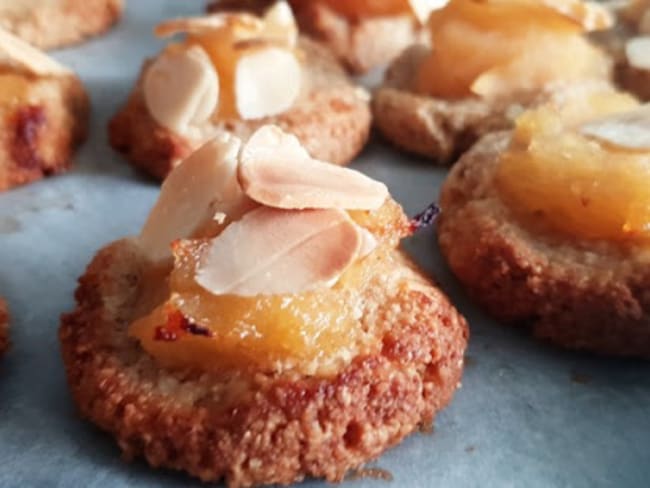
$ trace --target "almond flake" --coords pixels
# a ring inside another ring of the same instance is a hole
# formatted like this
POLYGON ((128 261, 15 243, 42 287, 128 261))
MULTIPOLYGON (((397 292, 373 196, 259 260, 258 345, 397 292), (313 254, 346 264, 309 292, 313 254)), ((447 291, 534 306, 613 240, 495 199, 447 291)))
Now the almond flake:
POLYGON ((0 27, 0 62, 4 61, 8 63, 12 66, 16 66, 29 72, 36 75, 47 76, 66 76, 71 74, 71 71, 41 51, 5 30, 0 27))
POLYGON ((294 48, 297 44, 299 31, 292 9, 286 1, 278 1, 271 7, 267 11, 264 15, 263 20, 265 25, 264 32, 264 38, 276 39, 285 43, 289 47, 294 48))
POLYGON ((139 237, 139 242, 152 261, 159 261, 171 256, 170 244, 176 239, 189 237, 211 220, 219 211, 231 219, 239 218, 252 204, 242 192, 236 177, 238 155, 242 143, 239 139, 226 133, 222 133, 207 143, 174 169, 163 183, 160 195, 147 220, 139 237))
POLYGON ((252 49, 250 53, 242 55, 237 62, 234 85, 237 110, 241 117, 246 120, 255 119, 277 115, 286 111, 293 106, 300 93, 302 70, 295 53, 286 49, 275 47, 265 47, 267 48, 252 49))
POLYGON ((432 11, 437 10, 443 8, 448 4, 450 0, 409 0, 410 6, 414 14, 418 21, 422 24, 426 23, 432 11))
POLYGON ((219 97, 219 77, 204 49, 199 46, 192 46, 186 49, 164 51, 153 63, 146 72, 143 84, 144 98, 150 114, 160 124, 176 133, 189 136, 210 118, 217 108, 219 97))
POLYGON ((625 47, 626 56, 629 63, 632 67, 642 70, 650 70, 650 36, 645 36, 641 37, 638 37, 628 40, 625 47))
POLYGON ((388 191, 385 185, 368 177, 357 171, 340 167, 314 159, 307 152, 296 137, 286 133, 276 126, 264 126, 254 133, 244 147, 240 158, 239 179, 244 191, 251 199, 270 207, 287 209, 328 208, 338 208, 362 210, 373 210, 382 206, 388 197, 388 191))
POLYGON ((614 146, 629 150, 650 151, 650 103, 641 106, 634 110, 609 116, 583 124, 580 128, 580 132, 584 135, 614 146))
POLYGON ((245 215, 242 219, 231 224, 217 237, 210 244, 195 277, 197 283, 212 294, 250 296, 262 294, 294 294, 333 284, 357 257, 362 241, 358 228, 344 211, 338 210, 326 210, 290 211, 261 207, 245 215))
POLYGON ((262 20, 252 15, 243 13, 220 13, 198 17, 191 17, 171 19, 160 23, 155 27, 154 32, 158 37, 166 37, 181 33, 198 34, 203 34, 228 28, 233 30, 236 39, 238 38, 237 34, 247 38, 259 32, 263 29, 264 24, 262 20))

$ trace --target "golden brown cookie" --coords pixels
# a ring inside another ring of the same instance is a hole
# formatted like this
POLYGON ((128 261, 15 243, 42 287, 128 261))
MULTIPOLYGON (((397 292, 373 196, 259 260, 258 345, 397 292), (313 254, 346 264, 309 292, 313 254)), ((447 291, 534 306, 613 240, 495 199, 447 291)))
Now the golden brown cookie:
MULTIPOLYGON (((328 50, 310 40, 304 38, 298 43, 304 54, 304 90, 292 108, 277 116, 253 120, 243 120, 236 118, 214 121, 213 128, 226 130, 244 139, 262 125, 273 123, 298 136, 314 157, 338 164, 348 164, 363 148, 368 138, 371 120, 367 92, 353 84, 328 50)), ((145 64, 139 80, 124 107, 114 116, 109 125, 110 144, 126 156, 132 164, 159 179, 164 179, 176 162, 191 153, 198 145, 159 125, 152 117, 147 108, 143 94, 142 80, 149 64, 145 64)))
POLYGON ((99 252, 81 279, 76 295, 78 309, 62 318, 60 337, 70 388, 82 414, 116 437, 127 458, 143 457, 153 466, 182 470, 207 482, 223 480, 231 487, 294 483, 313 476, 336 482, 432 420, 450 400, 461 378, 468 332, 466 323, 444 295, 398 249, 399 241, 416 227, 389 195, 386 186, 355 171, 311 159, 295 138, 272 126, 261 127, 245 144, 227 133, 214 138, 174 169, 162 186, 161 195, 139 236, 113 243, 99 252))
POLYGON ((13 64, 0 68, 0 85, 4 94, 0 99, 0 184, 0 192, 44 177, 62 172, 70 167, 74 150, 86 137, 89 103, 86 93, 79 79, 71 72, 22 41, 3 31, 0 34, 0 50, 12 59, 13 64))
POLYGON ((0 299, 0 355, 4 354, 7 349, 9 345, 9 316, 6 303, 4 300, 0 299))
MULTIPOLYGON (((350 71, 355 74, 363 74, 376 67, 386 65, 404 49, 414 43, 424 40, 422 27, 411 14, 352 19, 340 14, 321 1, 310 1, 294 0, 290 3, 296 15, 302 32, 326 45, 346 67, 350 71)), ((207 9, 214 12, 230 9, 260 10, 273 3, 273 0, 233 0, 213 2, 207 9)))
POLYGON ((103 33, 119 20, 123 9, 124 0, 6 0, 0 6, 0 25, 24 40, 40 48, 47 49, 59 47, 80 42, 87 37, 103 33))
POLYGON ((533 216, 525 226, 511 205, 506 204, 497 191, 494 181, 499 156, 510 143, 510 132, 500 132, 484 136, 452 169, 442 189, 441 202, 443 212, 438 223, 438 236, 441 250, 454 273, 465 286, 471 296, 493 316, 503 322, 529 327, 535 336, 565 347, 613 355, 650 357, 650 296, 646 291, 650 283, 650 261, 642 246, 622 246, 618 243, 571 238, 537 224, 533 216))

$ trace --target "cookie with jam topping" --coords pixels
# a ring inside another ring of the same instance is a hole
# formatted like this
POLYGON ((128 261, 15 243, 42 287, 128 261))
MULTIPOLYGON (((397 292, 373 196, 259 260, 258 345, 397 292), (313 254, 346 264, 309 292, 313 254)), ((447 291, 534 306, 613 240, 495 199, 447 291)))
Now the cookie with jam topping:
POLYGON ((286 2, 278 2, 259 15, 243 12, 224 12, 203 17, 175 19, 161 23, 156 29, 157 35, 166 36, 183 33, 186 39, 168 45, 158 57, 145 63, 139 80, 125 105, 112 119, 108 128, 112 147, 125 154, 131 163, 162 180, 176 164, 220 131, 226 131, 245 139, 262 125, 275 124, 297 136, 315 157, 337 164, 348 164, 361 150, 367 141, 371 123, 368 93, 353 83, 336 60, 327 49, 311 40, 299 36, 293 13, 286 2))
MULTIPOLYGON (((350 71, 355 74, 363 74, 374 68, 384 66, 400 54, 402 50, 415 43, 426 41, 423 26, 430 11, 444 2, 437 0, 393 0, 387 1, 349 0, 317 0, 313 1, 289 0, 296 15, 301 31, 326 45, 346 67, 350 71)), ((228 0, 214 2, 208 7, 209 11, 217 12, 226 9, 247 9, 258 10, 274 2, 267 0, 228 0)))
POLYGON ((505 1, 451 0, 446 6, 431 13, 427 25, 431 41, 430 46, 415 45, 405 51, 390 67, 383 83, 375 92, 372 103, 375 125, 386 138, 400 148, 443 164, 451 163, 483 134, 512 127, 514 118, 525 108, 543 103, 556 91, 576 85, 589 85, 595 82, 610 83, 612 62, 606 54, 587 40, 583 33, 610 27, 613 20, 608 11, 596 4, 579 0, 511 0, 505 1))
POLYGON ((74 152, 86 136, 89 102, 82 84, 75 74, 45 54, 4 30, 0 29, 0 131, 3 135, 0 151, 0 191, 5 190, 65 171, 71 164, 74 152))
MULTIPOLYGON (((126 457, 143 457, 153 466, 182 470, 205 481, 225 480, 231 487, 294 483, 310 476, 336 482, 434 418, 436 413, 448 404, 460 381, 468 332, 466 323, 441 291, 398 249, 399 242, 417 227, 390 196, 385 185, 354 171, 313 159, 296 138, 273 126, 264 126, 245 143, 225 132, 209 142, 173 170, 163 184, 161 194, 139 236, 112 243, 98 253, 79 282, 76 311, 63 317, 60 337, 70 388, 82 414, 115 436, 126 457)), ((426 223, 434 214, 430 210, 419 220, 426 223)))
POLYGON ((544 105, 519 116, 514 131, 488 134, 460 159, 443 185, 441 198, 442 214, 438 224, 438 236, 441 249, 451 268, 475 300, 500 321, 529 328, 535 336, 563 347, 610 355, 650 357, 650 247, 650 107, 641 104, 629 95, 610 91, 578 93, 562 102, 544 105))

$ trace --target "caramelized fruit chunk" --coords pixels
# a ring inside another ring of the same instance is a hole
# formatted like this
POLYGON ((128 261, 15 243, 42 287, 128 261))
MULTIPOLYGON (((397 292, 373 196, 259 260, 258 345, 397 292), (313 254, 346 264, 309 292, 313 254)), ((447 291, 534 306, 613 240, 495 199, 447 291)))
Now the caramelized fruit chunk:
POLYGON ((386 254, 411 227, 398 204, 390 200, 377 211, 350 211, 351 218, 374 235, 379 246, 369 255, 352 264, 332 287, 320 287, 316 290, 297 294, 244 296, 211 294, 196 282, 197 267, 203 262, 210 241, 206 239, 181 240, 174 245, 175 264, 169 279, 170 298, 151 312, 131 325, 130 334, 139 340, 143 348, 167 367, 184 367, 212 371, 232 368, 271 371, 288 368, 308 373, 315 372, 326 373, 344 364, 361 350, 373 346, 374 339, 368 339, 360 324, 359 305, 368 281, 385 272, 386 254))
POLYGON ((446 98, 461 98, 474 94, 482 96, 495 96, 539 88, 546 83, 559 79, 576 79, 605 76, 609 67, 603 55, 580 36, 583 26, 554 10, 536 2, 479 2, 468 0, 452 0, 445 8, 432 12, 428 23, 433 47, 430 55, 421 66, 415 87, 418 92, 446 98))
POLYGON ((500 193, 522 214, 535 215, 562 232, 581 238, 616 241, 650 239, 650 152, 629 151, 597 142, 579 133, 576 127, 585 121, 632 109, 639 104, 627 95, 613 93, 596 95, 581 101, 574 101, 563 109, 547 106, 526 113, 518 120, 511 147, 502 155, 496 178, 500 193))

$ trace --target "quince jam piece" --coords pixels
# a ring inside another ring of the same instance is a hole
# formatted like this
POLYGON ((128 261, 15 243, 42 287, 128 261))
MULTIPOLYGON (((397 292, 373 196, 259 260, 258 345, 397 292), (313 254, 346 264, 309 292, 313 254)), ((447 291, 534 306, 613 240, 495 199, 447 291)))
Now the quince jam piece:
POLYGON ((534 215, 561 232, 580 238, 619 241, 650 238, 650 153, 615 148, 585 137, 575 128, 587 120, 633 109, 639 104, 627 95, 612 93, 591 96, 582 101, 575 101, 560 109, 548 105, 523 114, 517 122, 511 146, 501 157, 496 177, 496 185, 503 196, 521 215, 534 215))
POLYGON ((386 273, 389 252, 403 235, 410 231, 409 223, 397 204, 391 201, 375 212, 355 212, 351 217, 372 232, 378 241, 378 247, 369 255, 360 259, 346 270, 334 286, 291 295, 260 295, 253 297, 211 294, 196 283, 195 275, 209 242, 207 238, 179 241, 173 245, 175 264, 169 278, 170 297, 161 305, 131 325, 130 335, 138 339, 144 349, 166 367, 186 367, 206 371, 237 369, 259 371, 276 371, 289 368, 308 374, 334 371, 359 353, 378 346, 374 335, 363 329, 360 319, 363 300, 362 294, 369 281, 386 273))
POLYGON ((582 79, 603 76, 608 68, 604 56, 581 36, 582 26, 551 8, 535 2, 504 1, 491 3, 468 0, 452 0, 445 8, 432 12, 428 24, 433 47, 430 54, 421 65, 415 88, 419 92, 433 96, 448 98, 461 98, 473 95, 491 96, 538 89, 545 84, 557 80, 582 79))
POLYGON ((398 15, 410 12, 411 10, 408 0, 320 0, 342 15, 351 18, 359 18, 377 16, 387 16, 398 15))

